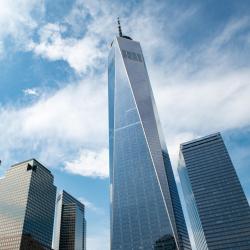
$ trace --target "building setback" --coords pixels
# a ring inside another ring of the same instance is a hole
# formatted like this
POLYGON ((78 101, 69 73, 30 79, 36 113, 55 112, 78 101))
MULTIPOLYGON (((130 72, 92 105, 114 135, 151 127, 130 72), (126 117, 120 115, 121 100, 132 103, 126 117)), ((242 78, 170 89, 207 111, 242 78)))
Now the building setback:
POLYGON ((85 206, 80 202, 72 196, 65 191, 60 192, 57 197, 56 212, 57 216, 56 217, 54 243, 54 250, 86 250, 86 229, 85 210, 85 206))
POLYGON ((37 161, 33 159, 14 165, 7 171, 3 179, 0 180, 0 250, 28 250, 32 249, 43 250, 51 249, 53 230, 54 212, 55 208, 56 188, 53 184, 53 177, 50 171, 37 161))
POLYGON ((196 140, 181 144, 178 170, 190 220, 195 242, 197 249, 202 250, 208 249, 211 250, 250 250, 250 210, 249 205, 231 160, 220 133, 216 133, 196 140))
POLYGON ((111 46, 109 57, 108 76, 109 110, 109 146, 111 202, 111 250, 135 250, 139 249, 152 250, 158 241, 164 237, 170 244, 174 243, 177 250, 190 249, 189 239, 177 189, 167 149, 165 144, 145 63, 140 44, 129 37, 123 36, 120 28, 120 36, 115 38, 111 46))

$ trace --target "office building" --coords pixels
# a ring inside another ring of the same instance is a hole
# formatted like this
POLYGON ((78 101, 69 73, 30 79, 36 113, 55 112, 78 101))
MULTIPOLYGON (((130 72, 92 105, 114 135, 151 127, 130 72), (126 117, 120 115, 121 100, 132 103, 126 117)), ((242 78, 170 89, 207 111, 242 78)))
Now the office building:
POLYGON ((156 242, 166 235, 173 239, 177 249, 190 249, 189 239, 177 189, 167 149, 164 140, 146 67, 140 43, 133 40, 129 37, 123 36, 119 25, 119 36, 112 42, 109 56, 108 71, 109 115, 109 145, 111 204, 111 250, 136 250, 141 249, 145 250, 154 249, 156 242))
POLYGON ((3 179, 0 180, 0 249, 3 250, 36 250, 47 250, 51 249, 53 231, 54 213, 55 208, 56 188, 53 184, 53 177, 50 171, 37 161, 33 159, 12 166, 6 173, 3 179))
POLYGON ((56 212, 56 217, 54 242, 53 246, 55 250, 86 250, 86 231, 85 208, 83 204, 65 191, 60 192, 57 197, 56 212))
POLYGON ((191 224, 195 242, 197 249, 202 250, 245 250, 250 249, 250 210, 249 205, 231 160, 220 133, 216 133, 196 140, 181 144, 180 151, 180 156, 178 170, 191 224))

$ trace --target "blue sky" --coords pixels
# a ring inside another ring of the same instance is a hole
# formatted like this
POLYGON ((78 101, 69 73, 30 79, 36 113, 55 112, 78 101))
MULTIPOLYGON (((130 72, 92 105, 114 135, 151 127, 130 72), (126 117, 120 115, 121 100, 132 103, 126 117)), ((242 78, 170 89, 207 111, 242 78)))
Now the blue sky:
POLYGON ((56 184, 87 204, 88 235, 87 242, 89 250, 109 249, 109 208, 107 91, 107 58, 110 43, 116 34, 116 17, 120 16, 124 32, 140 42, 142 46, 173 166, 176 168, 179 144, 188 140, 221 130, 249 201, 250 199, 250 115, 249 111, 250 101, 250 2, 238 0, 202 1, 138 1, 54 0, 24 0, 8 1, 2 0, 0 4, 0 155, 2 162, 0 176, 11 164, 31 158, 36 158, 53 172, 56 184))

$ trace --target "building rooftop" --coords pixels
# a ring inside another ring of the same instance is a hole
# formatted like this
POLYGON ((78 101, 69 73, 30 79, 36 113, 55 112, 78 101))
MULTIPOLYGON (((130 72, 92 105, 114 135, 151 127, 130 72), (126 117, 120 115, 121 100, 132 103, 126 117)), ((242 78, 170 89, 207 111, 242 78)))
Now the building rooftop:
POLYGON ((31 164, 31 161, 33 166, 36 165, 37 165, 41 167, 50 174, 52 175, 51 171, 43 165, 38 161, 36 159, 32 158, 33 159, 26 160, 15 164, 10 167, 14 167, 22 164, 28 163, 26 164, 31 164))
POLYGON ((216 132, 218 133, 215 133, 205 136, 192 140, 189 141, 184 143, 181 143, 180 146, 181 149, 186 149, 192 147, 197 146, 201 144, 206 143, 210 141, 216 140, 221 138, 221 136, 220 132, 216 132))

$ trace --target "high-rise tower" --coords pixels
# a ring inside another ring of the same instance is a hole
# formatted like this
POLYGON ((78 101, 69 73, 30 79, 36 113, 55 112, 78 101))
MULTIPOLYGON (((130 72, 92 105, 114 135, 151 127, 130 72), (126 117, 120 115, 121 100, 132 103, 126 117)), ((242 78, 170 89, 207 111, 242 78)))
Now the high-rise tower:
POLYGON ((119 37, 116 37, 112 43, 109 58, 108 74, 109 102, 109 146, 111 201, 111 250, 134 250, 141 249, 145 250, 154 249, 163 238, 168 241, 165 245, 173 246, 177 249, 190 249, 189 239, 182 210, 174 177, 166 146, 164 140, 147 71, 140 44, 129 37, 123 35, 119 24, 119 37))
POLYGON ((200 250, 235 250, 246 250, 250 249, 250 210, 249 205, 231 160, 220 134, 217 133, 185 143, 181 144, 180 156, 178 168, 185 199, 196 246, 200 250))
POLYGON ((55 224, 53 248, 56 250, 86 250, 86 229, 85 210, 85 206, 79 201, 65 191, 63 191, 58 194, 56 202, 56 222, 55 224))
POLYGON ((55 208, 56 188, 53 184, 53 176, 50 171, 37 161, 33 159, 12 166, 6 173, 5 177, 0 180, 0 250, 26 250, 28 249, 47 250, 51 249, 53 231, 54 213, 55 208))

